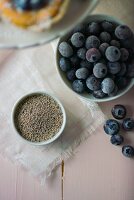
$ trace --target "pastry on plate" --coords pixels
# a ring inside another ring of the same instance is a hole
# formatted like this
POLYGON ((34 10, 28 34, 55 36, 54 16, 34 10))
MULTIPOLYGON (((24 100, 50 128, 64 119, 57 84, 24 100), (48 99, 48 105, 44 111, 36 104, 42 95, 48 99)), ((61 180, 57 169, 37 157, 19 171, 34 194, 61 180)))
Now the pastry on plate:
POLYGON ((53 25, 52 24, 56 23, 62 19, 66 12, 70 0, 0 0, 0 14, 2 18, 11 23, 19 27, 36 31, 41 31, 49 28, 53 25))

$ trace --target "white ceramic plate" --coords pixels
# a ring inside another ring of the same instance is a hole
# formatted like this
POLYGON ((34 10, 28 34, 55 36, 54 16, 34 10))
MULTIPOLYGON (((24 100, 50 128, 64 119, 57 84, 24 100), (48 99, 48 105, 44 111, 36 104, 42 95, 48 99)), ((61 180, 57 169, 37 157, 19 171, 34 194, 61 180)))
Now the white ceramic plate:
POLYGON ((49 42, 65 34, 72 29, 75 25, 83 20, 93 9, 96 5, 98 1, 99 0, 71 0, 68 10, 66 14, 62 20, 58 23, 52 26, 50 30, 39 33, 35 33, 31 31, 19 29, 12 25, 8 23, 0 22, 0 48, 24 48, 28 47, 41 45, 49 42))
MULTIPOLYGON (((98 99, 94 97, 92 96, 94 95, 86 93, 82 94, 74 93, 76 94, 83 98, 83 99, 87 101, 102 102, 110 101, 116 99, 120 97, 129 91, 134 85, 134 79, 133 77, 130 81, 130 82, 127 87, 119 91, 116 96, 111 97, 107 97, 100 99, 98 99)), ((62 80, 68 88, 72 90, 74 92, 72 89, 71 83, 70 82, 66 77, 65 73, 60 70, 59 65, 59 59, 60 57, 58 49, 59 44, 63 41, 67 41, 66 40, 70 35, 69 33, 65 35, 59 40, 59 42, 57 46, 56 55, 57 69, 60 76, 62 80)), ((86 21, 90 23, 91 22, 96 21, 98 21, 96 22, 105 20, 113 22, 117 24, 123 24, 123 22, 119 20, 114 17, 106 15, 91 15, 87 17, 86 21)))

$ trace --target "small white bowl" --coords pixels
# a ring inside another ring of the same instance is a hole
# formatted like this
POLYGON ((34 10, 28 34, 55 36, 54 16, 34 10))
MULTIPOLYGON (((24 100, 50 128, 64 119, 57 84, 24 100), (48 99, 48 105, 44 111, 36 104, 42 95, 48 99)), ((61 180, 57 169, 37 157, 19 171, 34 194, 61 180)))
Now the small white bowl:
MULTIPOLYGON (((102 102, 110 101, 116 99, 120 97, 129 91, 134 85, 134 78, 131 79, 129 85, 128 83, 127 87, 119 91, 117 95, 112 97, 107 97, 100 99, 95 98, 92 94, 85 93, 81 94, 79 94, 72 90, 72 87, 70 82, 66 77, 65 73, 61 71, 59 65, 59 61, 60 55, 58 49, 59 44, 63 41, 67 41, 66 40, 70 35, 70 33, 66 34, 65 36, 61 37, 59 41, 57 46, 56 55, 57 69, 60 76, 65 85, 70 89, 71 89, 71 91, 83 98, 83 99, 87 101, 102 102)), ((94 21, 98 21, 97 22, 105 20, 110 21, 118 25, 121 24, 123 24, 123 22, 119 20, 112 16, 98 14, 96 15, 92 15, 88 16, 86 20, 84 21, 87 21, 89 23, 94 21)))
POLYGON ((18 136, 26 142, 33 145, 40 146, 52 143, 53 142, 63 133, 66 123, 66 113, 64 108, 60 101, 54 96, 51 94, 44 92, 35 92, 28 94, 19 99, 15 104, 12 111, 12 121, 13 127, 15 130, 18 136), (63 122, 61 127, 58 133, 55 134, 54 137, 53 137, 50 139, 45 141, 39 142, 33 142, 28 140, 21 136, 20 132, 18 131, 16 126, 15 117, 16 111, 21 102, 28 97, 35 95, 39 95, 38 94, 46 95, 51 97, 52 98, 57 102, 61 109, 63 116, 63 122))

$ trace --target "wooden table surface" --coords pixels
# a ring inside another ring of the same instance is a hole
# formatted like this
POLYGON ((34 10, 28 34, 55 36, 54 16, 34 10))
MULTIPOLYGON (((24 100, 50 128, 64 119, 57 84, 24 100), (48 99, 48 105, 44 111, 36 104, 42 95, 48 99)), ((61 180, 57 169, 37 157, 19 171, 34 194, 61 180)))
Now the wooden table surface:
MULTIPOLYGON (((78 148, 75 156, 74 156, 65 163, 63 200, 105 200, 134 200, 134 174, 133 170, 134 166, 134 160, 128 159, 122 156, 121 149, 120 147, 116 147, 111 145, 109 141, 109 137, 104 134, 102 127, 99 127, 95 132, 95 134, 91 135, 86 142, 85 142, 78 148)), ((12 164, 11 162, 0 156, 0 200, 62 200, 61 173, 61 167, 59 167, 55 170, 53 174, 48 180, 45 186, 40 186, 40 184, 25 171, 19 167, 12 164)), ((101 0, 94 13, 103 13, 112 15, 116 16, 120 19, 124 20, 128 25, 133 26, 133 16, 134 0, 121 0, 119 1, 115 0, 111 1, 107 0, 101 0)), ((105 114, 110 115, 110 110, 113 105, 118 103, 126 105, 128 109, 130 116, 134 116, 134 108, 133 104, 134 100, 134 88, 132 88, 130 92, 117 100, 100 104, 102 109, 105 114)), ((126 141, 134 146, 134 134, 126 134, 126 141)))

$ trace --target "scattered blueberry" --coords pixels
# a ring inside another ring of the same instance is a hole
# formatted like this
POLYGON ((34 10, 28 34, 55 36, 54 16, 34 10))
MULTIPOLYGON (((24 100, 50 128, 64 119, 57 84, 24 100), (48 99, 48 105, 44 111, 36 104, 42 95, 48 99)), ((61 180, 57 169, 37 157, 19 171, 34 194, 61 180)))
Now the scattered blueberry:
POLYGON ((131 118, 127 118, 123 120, 122 126, 124 130, 129 131, 133 130, 134 128, 134 120, 131 118))
POLYGON ((100 36, 99 37, 102 43, 103 41, 103 43, 106 42, 104 43, 109 43, 111 40, 111 35, 107 32, 101 32, 100 36))
POLYGON ((120 63, 121 67, 121 69, 117 75, 118 76, 124 76, 126 74, 127 70, 126 64, 124 63, 120 63))
POLYGON ((72 69, 68 71, 67 74, 67 79, 70 81, 74 81, 76 78, 75 74, 76 70, 77 69, 72 69))
POLYGON ((114 47, 120 48, 120 42, 117 40, 111 40, 110 45, 112 46, 116 46, 114 47))
POLYGON ((124 156, 131 158, 134 156, 134 148, 133 147, 129 145, 126 145, 122 147, 122 152, 124 156))
POLYGON ((109 135, 114 135, 118 134, 120 130, 120 126, 118 122, 119 121, 117 121, 113 119, 110 119, 106 121, 104 125, 104 131, 109 135))
POLYGON ((61 57, 59 63, 60 69, 65 72, 66 72, 71 69, 71 62, 66 58, 61 57))
POLYGON ((74 82, 73 80, 72 86, 73 90, 78 93, 83 93, 85 90, 85 83, 81 80, 75 80, 74 82))
POLYGON ((121 54, 120 50, 116 47, 112 46, 109 46, 106 50, 105 54, 107 59, 111 62, 115 62, 119 60, 121 55, 121 54))
POLYGON ((125 40, 132 37, 133 34, 131 30, 128 26, 124 25, 120 25, 116 27, 118 28, 115 29, 115 34, 118 39, 125 40))
POLYGON ((109 47, 109 44, 107 43, 102 43, 99 47, 99 49, 102 55, 104 56, 107 48, 109 47))
POLYGON ((110 78, 106 78, 102 81, 101 86, 101 88, 104 93, 109 94, 114 90, 115 85, 114 81, 110 78))
POLYGON ((78 32, 77 32, 73 34, 71 38, 71 42, 74 47, 79 48, 83 46, 85 42, 85 37, 82 33, 78 32))
POLYGON ((93 73, 96 78, 104 78, 107 74, 107 68, 105 64, 101 63, 97 63, 94 67, 93 69, 93 73))
POLYGON ((112 74, 116 74, 121 70, 121 66, 119 62, 109 62, 107 63, 108 69, 108 71, 112 74))
POLYGON ((106 97, 106 94, 102 92, 104 91, 100 90, 102 89, 96 91, 92 91, 94 92, 92 93, 94 97, 100 99, 106 97))
POLYGON ((102 27, 104 31, 109 32, 110 32, 110 33, 114 31, 115 27, 112 22, 107 21, 103 21, 101 24, 102 27))
POLYGON ((85 60, 86 58, 86 50, 87 52, 86 48, 81 48, 77 51, 77 55, 80 59, 85 60))
POLYGON ((121 59, 120 57, 121 61, 127 61, 129 56, 129 53, 127 49, 123 48, 120 49, 121 55, 121 59))
POLYGON ((101 57, 101 55, 98 49, 94 48, 92 48, 88 50, 86 54, 86 57, 87 61, 91 62, 95 62, 99 60, 101 57))
POLYGON ((113 145, 121 145, 124 141, 124 139, 122 135, 116 134, 118 135, 112 135, 110 141, 113 145))
POLYGON ((87 78, 89 75, 89 70, 86 68, 81 68, 77 69, 77 70, 75 74, 78 79, 87 79, 87 78))
POLYGON ((86 81, 86 84, 89 89, 93 91, 99 90, 101 87, 101 81, 94 76, 92 75, 88 77, 86 81))
POLYGON ((61 42, 63 43, 60 43, 59 47, 59 51, 62 56, 68 58, 72 56, 73 54, 73 50, 71 46, 66 42, 61 42))
POLYGON ((87 49, 94 48, 99 48, 100 44, 100 41, 98 37, 93 35, 91 36, 89 36, 86 40, 86 44, 85 45, 87 49))
POLYGON ((100 33, 101 29, 100 25, 98 24, 100 23, 95 22, 91 22, 88 27, 88 32, 89 34, 98 35, 100 33))
POLYGON ((114 118, 119 119, 124 119, 126 115, 126 108, 122 105, 116 105, 112 108, 111 112, 114 118))

